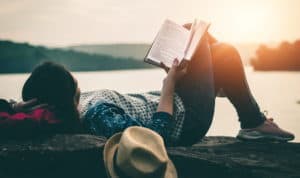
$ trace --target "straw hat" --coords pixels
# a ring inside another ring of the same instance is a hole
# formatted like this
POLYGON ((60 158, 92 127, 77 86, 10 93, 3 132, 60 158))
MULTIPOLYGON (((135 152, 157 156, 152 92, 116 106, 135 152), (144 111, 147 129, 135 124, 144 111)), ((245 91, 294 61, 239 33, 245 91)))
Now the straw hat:
POLYGON ((135 126, 127 128, 123 133, 118 133, 112 136, 106 143, 104 149, 104 162, 108 177, 115 178, 129 177, 132 178, 177 178, 177 173, 175 167, 172 162, 168 157, 162 137, 155 132, 149 129, 142 127, 137 127, 135 126))

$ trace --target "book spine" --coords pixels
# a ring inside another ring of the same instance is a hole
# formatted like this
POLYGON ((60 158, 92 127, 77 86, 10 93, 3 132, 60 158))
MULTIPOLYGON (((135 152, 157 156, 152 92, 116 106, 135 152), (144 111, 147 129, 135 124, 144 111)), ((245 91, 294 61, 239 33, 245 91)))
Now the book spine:
POLYGON ((145 62, 159 67, 163 67, 161 64, 161 63, 154 61, 148 58, 145 58, 144 60, 145 62))

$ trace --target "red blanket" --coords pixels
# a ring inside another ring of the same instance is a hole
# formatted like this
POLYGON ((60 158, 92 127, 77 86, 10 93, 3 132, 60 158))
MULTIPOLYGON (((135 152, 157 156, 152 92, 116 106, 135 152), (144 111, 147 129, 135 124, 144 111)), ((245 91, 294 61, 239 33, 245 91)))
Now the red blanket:
POLYGON ((0 112, 0 137, 4 138, 7 137, 21 137, 32 136, 36 134, 54 132, 54 130, 58 129, 58 127, 61 122, 55 117, 54 113, 53 113, 46 109, 42 108, 38 108, 28 113, 21 113, 23 112, 11 114, 7 112, 0 112))

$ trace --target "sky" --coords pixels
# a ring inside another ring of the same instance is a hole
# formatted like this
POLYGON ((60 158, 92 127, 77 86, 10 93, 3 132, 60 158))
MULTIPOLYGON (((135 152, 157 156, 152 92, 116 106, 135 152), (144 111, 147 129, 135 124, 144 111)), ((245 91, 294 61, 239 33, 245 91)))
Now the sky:
POLYGON ((285 40, 291 42, 300 38, 300 0, 0 0, 0 39, 6 39, 21 42, 28 42, 34 44, 52 46, 65 46, 83 44, 118 43, 150 43, 155 36, 161 25, 166 18, 170 19, 180 24, 193 21, 196 18, 210 22, 211 26, 209 30, 218 40, 236 43, 253 42, 258 43, 277 42, 285 40))

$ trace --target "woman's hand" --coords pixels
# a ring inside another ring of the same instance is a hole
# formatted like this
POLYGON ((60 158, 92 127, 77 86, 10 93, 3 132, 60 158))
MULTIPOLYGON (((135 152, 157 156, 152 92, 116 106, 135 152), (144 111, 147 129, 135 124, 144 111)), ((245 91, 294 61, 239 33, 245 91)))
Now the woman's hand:
POLYGON ((187 23, 183 25, 182 26, 188 30, 190 30, 192 25, 192 23, 187 23))
POLYGON ((179 64, 178 58, 177 60, 176 58, 173 62, 173 63, 172 67, 168 70, 165 66, 166 65, 162 64, 166 70, 167 74, 167 76, 164 81, 165 82, 174 82, 174 84, 178 81, 185 75, 187 71, 188 61, 184 60, 179 64))
POLYGON ((15 112, 29 112, 35 109, 45 107, 49 105, 45 104, 38 104, 38 100, 36 99, 32 99, 24 102, 23 101, 21 102, 17 102, 12 104, 12 107, 15 112))

